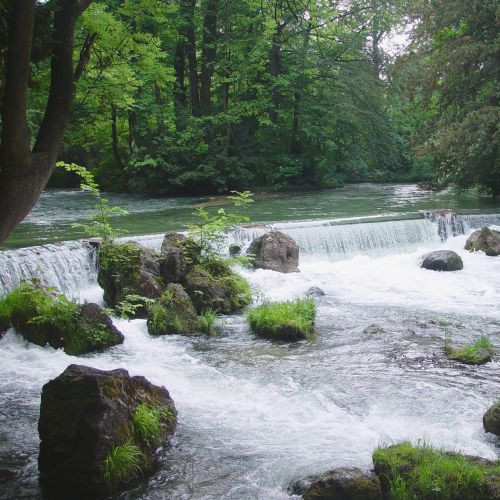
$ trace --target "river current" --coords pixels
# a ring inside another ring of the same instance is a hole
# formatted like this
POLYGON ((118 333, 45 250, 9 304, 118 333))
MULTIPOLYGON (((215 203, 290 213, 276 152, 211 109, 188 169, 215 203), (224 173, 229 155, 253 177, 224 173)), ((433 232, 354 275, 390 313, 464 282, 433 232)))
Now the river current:
MULTIPOLYGON (((150 337, 144 320, 114 320, 125 336, 125 343, 100 354, 72 357, 61 351, 29 344, 11 330, 0 341, 0 498, 41 498, 37 477, 38 432, 37 425, 41 387, 73 362, 105 369, 124 367, 133 375, 145 375, 151 382, 168 387, 179 412, 179 425, 156 473, 144 483, 122 494, 121 499, 288 499, 287 486, 294 479, 340 466, 370 467, 374 447, 403 439, 424 440, 436 446, 490 458, 498 457, 499 442, 482 430, 482 414, 500 395, 500 363, 496 360, 480 367, 468 366, 447 360, 443 353, 445 335, 458 345, 487 334, 498 351, 500 347, 500 258, 463 250, 466 237, 476 227, 500 225, 497 207, 466 207, 458 225, 449 220, 433 221, 418 214, 419 209, 431 208, 414 187, 403 186, 407 193, 397 213, 397 197, 379 194, 379 202, 370 198, 373 207, 362 212, 361 208, 341 214, 323 209, 309 217, 281 218, 262 215, 262 219, 294 237, 301 247, 300 273, 283 274, 262 270, 239 270, 252 285, 256 303, 262 299, 281 300, 303 295, 310 286, 318 286, 326 292, 319 300, 315 341, 286 344, 259 339, 250 332, 242 314, 220 319, 220 336, 186 338, 178 336, 150 337), (465 262, 462 272, 440 273, 419 269, 419 256, 435 248, 456 250, 465 262), (377 324, 380 333, 364 333, 365 327, 377 324)), ((0 252, 0 285, 5 292, 23 277, 37 276, 81 300, 102 301, 102 291, 95 282, 95 264, 91 248, 79 241, 0 252)), ((245 245, 265 228, 242 229, 231 238, 245 245)), ((151 248, 158 248, 162 236, 154 235, 135 238, 151 248)))

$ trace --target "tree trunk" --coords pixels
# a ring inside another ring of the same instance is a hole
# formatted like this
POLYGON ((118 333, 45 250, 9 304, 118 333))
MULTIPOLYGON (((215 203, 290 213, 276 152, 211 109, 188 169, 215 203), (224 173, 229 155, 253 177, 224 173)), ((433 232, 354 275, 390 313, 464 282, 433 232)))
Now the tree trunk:
POLYGON ((186 101, 185 76, 185 41, 182 35, 177 43, 174 58, 174 68, 175 80, 173 96, 177 130, 178 129, 182 129, 182 126, 186 112, 186 101))
POLYGON ((201 112, 203 116, 208 116, 211 112, 211 83, 213 75, 216 56, 216 39, 217 17, 218 0, 207 0, 206 12, 204 18, 204 30, 202 46, 202 63, 200 83, 201 83, 200 92, 201 112))
POLYGON ((124 167, 122 159, 120 154, 117 130, 117 112, 116 105, 111 104, 111 108, 112 142, 112 146, 113 156, 117 165, 122 172, 124 167))
POLYGON ((190 101, 191 105, 191 112, 193 116, 200 116, 201 112, 200 107, 199 82, 198 76, 196 50, 196 45, 194 27, 194 12, 196 0, 183 0, 186 9, 185 20, 186 25, 185 30, 186 42, 186 52, 188 60, 189 72, 190 101))
POLYGON ((269 119, 273 124, 277 124, 277 110, 279 107, 279 92, 277 86, 277 79, 281 72, 281 38, 283 29, 285 25, 284 23, 277 23, 276 25, 275 32, 272 39, 272 44, 269 61, 269 68, 271 76, 271 88, 270 92, 271 100, 271 105, 269 109, 269 119))
POLYGON ((19 222, 23 220, 37 201, 53 170, 66 124, 69 118, 71 106, 75 92, 77 79, 81 74, 90 54, 91 43, 80 55, 80 61, 77 66, 77 70, 73 73, 73 47, 74 29, 76 21, 81 14, 90 4, 92 0, 59 0, 55 8, 53 40, 51 62, 51 81, 48 100, 43 120, 33 150, 30 152, 30 132, 26 117, 29 71, 36 4, 35 0, 16 0, 13 4, 9 27, 9 32, 5 74, 5 89, 1 108, 2 128, 0 151, 0 243, 6 239, 19 222))

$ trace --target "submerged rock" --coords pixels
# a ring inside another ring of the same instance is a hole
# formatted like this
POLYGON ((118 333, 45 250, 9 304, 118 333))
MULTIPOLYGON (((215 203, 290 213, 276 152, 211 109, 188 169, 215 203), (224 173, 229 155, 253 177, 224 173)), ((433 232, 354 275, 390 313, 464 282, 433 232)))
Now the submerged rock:
POLYGON ((485 431, 494 434, 500 438, 500 400, 499 400, 491 406, 483 416, 483 424, 485 431))
POLYGON ((325 295, 325 293, 321 288, 314 286, 308 289, 305 294, 308 297, 320 297, 325 295))
POLYGON ((384 331, 384 329, 378 325, 376 324, 372 324, 363 329, 363 333, 372 335, 375 334, 383 333, 384 331))
POLYGON ((421 267, 425 269, 437 271, 455 271, 463 269, 463 262, 460 256, 456 252, 447 250, 441 250, 428 253, 423 256, 422 259, 421 267))
POLYGON ((42 391, 38 428, 41 441, 38 464, 42 486, 60 491, 86 493, 90 495, 108 493, 150 471, 155 461, 157 449, 175 429, 177 412, 173 401, 165 388, 156 386, 140 376, 130 377, 127 371, 122 369, 106 371, 79 365, 70 365, 61 375, 45 384, 42 391), (153 424, 153 432, 140 425, 146 415, 153 424))
POLYGON ((467 240, 465 245, 465 249, 471 251, 482 251, 489 256, 500 256, 500 231, 493 230, 486 227, 472 233, 467 240))
POLYGON ((467 345, 457 349, 455 349, 447 345, 444 350, 449 360, 456 361, 470 365, 481 365, 491 361, 492 357, 492 350, 485 348, 477 348, 472 345, 467 345))
POLYGON ((128 242, 123 244, 109 243, 101 246, 99 253, 99 264, 98 283, 104 290, 104 300, 110 306, 114 307, 131 295, 135 295, 153 299, 159 298, 163 291, 163 285, 159 277, 160 272, 158 258, 153 252, 132 242, 128 242))
POLYGON ((380 479, 373 473, 369 472, 365 472, 358 468, 346 468, 335 469, 331 471, 294 482, 289 489, 290 494, 302 495, 303 500, 383 500, 380 479))
POLYGON ((298 272, 299 256, 299 248, 296 242, 292 238, 285 234, 276 230, 272 230, 258 238, 254 239, 247 250, 247 253, 255 256, 253 263, 254 268, 258 268, 267 269, 283 273, 298 272))
POLYGON ((196 311, 190 298, 181 285, 179 284, 170 283, 162 295, 149 310, 147 323, 149 334, 154 335, 175 334, 188 335, 196 332, 198 323, 196 311))
POLYGON ((189 269, 189 261, 185 246, 187 241, 187 237, 180 233, 170 233, 165 236, 162 243, 161 252, 162 257, 160 261, 160 274, 166 283, 178 283, 184 279, 189 269))

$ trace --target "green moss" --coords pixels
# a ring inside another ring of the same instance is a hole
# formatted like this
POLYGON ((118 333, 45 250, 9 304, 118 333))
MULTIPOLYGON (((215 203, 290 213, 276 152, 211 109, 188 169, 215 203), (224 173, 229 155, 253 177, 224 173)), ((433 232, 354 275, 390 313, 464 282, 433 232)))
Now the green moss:
POLYGON ((496 487, 495 480, 500 472, 500 463, 487 463, 480 460, 476 460, 454 453, 446 452, 432 448, 426 444, 415 446, 408 442, 404 442, 394 446, 376 449, 373 454, 373 460, 376 472, 380 478, 387 497, 393 500, 447 500, 470 499, 485 500, 491 496, 496 487))
POLYGON ((62 295, 56 293, 51 289, 38 285, 32 285, 24 283, 10 292, 2 301, 4 307, 10 314, 10 319, 15 330, 31 342, 41 346, 49 345, 55 348, 63 348, 67 354, 76 355, 97 350, 116 344, 121 340, 117 334, 97 318, 93 321, 82 317, 80 306, 68 300, 62 295))
POLYGON ((150 334, 155 335, 173 334, 188 335, 196 332, 197 326, 197 320, 196 311, 189 297, 185 292, 181 285, 172 283, 167 286, 166 290, 162 295, 150 308, 148 319, 148 330, 150 334))
POLYGON ((466 364, 478 365, 483 364, 491 360, 491 358, 494 353, 493 346, 487 336, 483 336, 473 343, 465 345, 458 349, 454 349, 449 346, 445 346, 445 352, 449 360, 459 361, 466 364))
POLYGON ((103 468, 103 477, 105 481, 109 485, 126 482, 135 477, 142 475, 142 464, 144 456, 138 446, 129 441, 121 445, 114 447, 109 453, 104 461, 103 468))
POLYGON ((271 303, 266 303, 248 312, 247 318, 251 328, 257 334, 279 340, 298 340, 310 338, 312 336, 316 313, 316 306, 314 300, 309 298, 304 298, 290 301, 271 303))
POLYGON ((251 288, 247 281, 242 277, 235 273, 231 273, 233 274, 220 278, 219 282, 229 290, 229 298, 233 310, 238 310, 250 304, 252 299, 251 288))

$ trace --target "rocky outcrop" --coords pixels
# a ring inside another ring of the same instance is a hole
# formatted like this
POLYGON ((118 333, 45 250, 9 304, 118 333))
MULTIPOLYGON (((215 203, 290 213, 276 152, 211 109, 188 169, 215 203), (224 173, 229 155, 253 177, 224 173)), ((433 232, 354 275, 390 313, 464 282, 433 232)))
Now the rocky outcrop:
POLYGON ((160 272, 158 256, 151 251, 132 242, 121 244, 109 243, 102 245, 99 252, 99 264, 98 283, 104 290, 104 300, 108 305, 113 307, 131 295, 135 295, 152 299, 160 297, 163 291, 163 286, 159 277, 160 272))
POLYGON ((325 295, 325 293, 321 288, 314 286, 308 289, 305 294, 308 297, 320 297, 325 295))
POLYGON ((483 417, 483 424, 485 431, 494 434, 500 438, 500 400, 499 400, 489 408, 483 417))
POLYGON ((378 476, 370 472, 365 472, 357 468, 338 468, 320 475, 310 477, 294 482, 289 489, 290 494, 302 495, 303 500, 383 500, 381 486, 378 476))
POLYGON ((190 298, 180 284, 170 283, 163 294, 149 310, 147 324, 150 335, 160 335, 171 334, 188 335, 196 332, 198 323, 196 311, 190 298))
POLYGON ((456 252, 447 250, 441 250, 428 253, 423 256, 422 259, 421 267, 425 269, 437 271, 455 271, 463 269, 463 262, 460 256, 456 252))
POLYGON ((247 250, 247 254, 254 255, 253 265, 255 268, 267 269, 283 273, 298 272, 299 256, 299 248, 296 242, 290 237, 279 231, 274 230, 264 234, 258 238, 254 239, 247 250))
POLYGON ((152 384, 140 376, 130 377, 126 370, 103 371, 85 366, 71 365, 60 375, 43 386, 38 427, 41 441, 38 463, 41 482, 45 488, 57 490, 60 495, 63 491, 85 493, 89 496, 111 492, 150 471, 155 461, 157 449, 174 430, 176 425, 176 411, 174 403, 166 389, 152 384), (154 421, 154 432, 149 434, 141 424, 142 418, 138 418, 139 413, 143 417, 147 414, 150 422, 154 421))
POLYGON ((496 256, 500 255, 500 231, 493 230, 486 227, 472 233, 467 240, 465 245, 465 249, 471 251, 482 251, 489 256, 496 256))
POLYGON ((122 343, 124 338, 98 304, 87 304, 79 305, 69 301, 63 297, 44 287, 22 284, 7 295, 5 301, 9 307, 10 315, 10 320, 16 332, 22 335, 28 341, 43 347, 48 345, 57 349, 62 348, 67 354, 78 355, 101 350, 122 343))
POLYGON ((188 272, 189 269, 187 252, 185 247, 187 240, 186 236, 180 233, 172 233, 165 235, 161 249, 160 270, 160 275, 166 283, 178 283, 182 281, 188 272))

